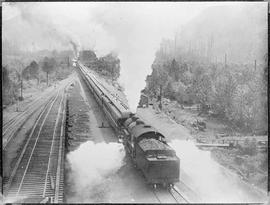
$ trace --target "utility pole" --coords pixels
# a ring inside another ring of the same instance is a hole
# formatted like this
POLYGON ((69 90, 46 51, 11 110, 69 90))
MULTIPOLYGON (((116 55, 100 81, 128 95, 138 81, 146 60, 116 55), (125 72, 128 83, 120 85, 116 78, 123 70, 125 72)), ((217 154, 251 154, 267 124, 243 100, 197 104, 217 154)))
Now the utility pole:
POLYGON ((22 73, 21 75, 21 86, 20 84, 21 90, 21 101, 23 98, 23 82, 22 73))
POLYGON ((68 55, 67 60, 67 66, 70 67, 70 63, 68 62, 70 62, 69 57, 68 55))
POLYGON ((114 72, 114 67, 112 65, 112 80, 113 82, 114 72))
POLYGON ((48 79, 49 75, 47 70, 46 74, 47 72, 47 87, 48 85, 48 79))
POLYGON ((227 66, 227 54, 225 52, 225 69, 227 66))
POLYGON ((255 59, 254 69, 256 72, 256 61, 255 59))
POLYGON ((160 102, 159 107, 161 111, 162 109, 162 85, 160 85, 160 102))
POLYGON ((176 58, 176 43, 177 33, 175 33, 174 46, 174 58, 176 58))

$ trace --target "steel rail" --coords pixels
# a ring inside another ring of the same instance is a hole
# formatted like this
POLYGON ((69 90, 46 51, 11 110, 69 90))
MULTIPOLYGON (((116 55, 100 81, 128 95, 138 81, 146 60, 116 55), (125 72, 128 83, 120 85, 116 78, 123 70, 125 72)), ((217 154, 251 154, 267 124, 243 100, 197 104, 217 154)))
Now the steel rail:
POLYGON ((58 159, 56 175, 56 181, 54 197, 54 202, 56 203, 60 202, 59 199, 59 191, 61 187, 60 188, 61 176, 61 170, 61 166, 64 162, 63 158, 64 152, 64 142, 63 137, 64 139, 65 128, 66 114, 65 115, 66 109, 66 100, 64 100, 64 107, 63 105, 64 110, 62 120, 61 126, 60 141, 60 145, 58 155, 58 159))
POLYGON ((187 198, 182 195, 184 194, 181 194, 179 190, 178 191, 178 187, 177 189, 174 185, 169 191, 173 196, 172 190, 176 192, 186 203, 188 203, 190 202, 186 199, 187 198))
POLYGON ((37 99, 36 97, 34 101, 29 104, 31 105, 29 105, 25 108, 23 112, 20 112, 20 113, 14 116, 10 119, 8 121, 4 122, 3 127, 3 131, 4 129, 3 134, 4 134, 6 129, 7 129, 6 127, 12 126, 9 124, 11 124, 18 118, 22 115, 24 114, 24 112, 27 112, 29 108, 33 106, 39 99, 43 97, 44 96, 39 96, 37 99))
POLYGON ((51 103, 53 103, 57 98, 57 94, 54 99, 53 97, 49 102, 43 109, 35 123, 28 138, 26 143, 25 144, 23 149, 14 167, 9 178, 8 182, 6 186, 6 191, 8 191, 11 183, 17 171, 19 164, 20 164, 23 157, 25 153, 26 149, 27 148, 29 143, 32 138, 34 132, 38 124, 38 123, 42 117, 45 112, 47 111, 48 107, 50 104, 50 101, 52 101, 51 103))
MULTIPOLYGON (((46 96, 40 96, 36 98, 31 103, 25 107, 23 111, 18 114, 14 116, 6 122, 4 122, 3 129, 3 134, 2 132, 3 136, 7 131, 9 128, 10 127, 11 127, 19 121, 18 118, 20 118, 28 112, 30 111, 30 114, 32 113, 31 111, 33 111, 33 106, 39 105, 36 103, 41 99, 45 97, 46 96)), ((53 96, 49 96, 50 99, 53 96)))
POLYGON ((41 132, 42 129, 44 125, 47 118, 48 117, 51 110, 58 97, 59 91, 55 99, 49 108, 49 110, 46 114, 43 120, 38 133, 33 147, 32 150, 32 151, 28 160, 27 163, 25 170, 21 179, 20 184, 18 190, 16 194, 16 198, 17 197, 21 190, 23 182, 24 182, 24 179, 29 167, 31 160, 37 144, 37 142, 40 136, 41 132))
MULTIPOLYGON (((26 111, 20 116, 3 132, 2 136, 3 136, 7 135, 8 130, 11 133, 8 133, 9 134, 6 138, 3 143, 3 150, 6 150, 6 148, 9 143, 13 138, 20 128, 24 125, 25 121, 29 118, 36 112, 40 109, 42 110, 42 108, 44 105, 44 104, 40 106, 36 105, 36 107, 26 111), (16 126, 17 125, 19 126, 16 126)), ((53 99, 53 96, 49 96, 47 100, 47 103, 50 103, 51 99, 53 99)), ((46 107, 46 104, 45 105, 46 107)))
POLYGON ((58 107, 57 119, 55 123, 53 134, 52 142, 51 144, 49 158, 47 168, 44 187, 43 193, 43 197, 45 197, 47 184, 49 172, 50 172, 50 169, 52 154, 55 143, 55 137, 58 123, 59 123, 60 114, 62 106, 62 103, 64 99, 64 94, 63 92, 63 96, 62 96, 59 108, 58 107))

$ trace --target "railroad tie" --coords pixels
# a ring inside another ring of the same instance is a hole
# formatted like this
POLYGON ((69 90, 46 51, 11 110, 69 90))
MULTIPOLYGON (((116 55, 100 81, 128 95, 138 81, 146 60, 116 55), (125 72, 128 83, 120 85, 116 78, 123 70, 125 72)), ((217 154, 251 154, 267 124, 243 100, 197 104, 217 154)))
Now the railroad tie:
POLYGON ((50 182, 51 186, 51 189, 54 190, 55 190, 55 187, 53 178, 51 174, 50 175, 50 180, 51 184, 50 182))

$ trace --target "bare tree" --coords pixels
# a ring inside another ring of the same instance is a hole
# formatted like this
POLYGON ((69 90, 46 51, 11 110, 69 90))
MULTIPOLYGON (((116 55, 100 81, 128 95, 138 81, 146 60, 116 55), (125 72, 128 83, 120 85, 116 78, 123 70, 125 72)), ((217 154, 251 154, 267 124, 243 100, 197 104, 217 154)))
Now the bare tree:
POLYGON ((17 82, 19 82, 20 86, 20 98, 18 99, 23 100, 23 79, 22 74, 23 76, 23 72, 26 66, 25 67, 26 63, 22 58, 16 58, 13 62, 13 66, 17 75, 17 82))

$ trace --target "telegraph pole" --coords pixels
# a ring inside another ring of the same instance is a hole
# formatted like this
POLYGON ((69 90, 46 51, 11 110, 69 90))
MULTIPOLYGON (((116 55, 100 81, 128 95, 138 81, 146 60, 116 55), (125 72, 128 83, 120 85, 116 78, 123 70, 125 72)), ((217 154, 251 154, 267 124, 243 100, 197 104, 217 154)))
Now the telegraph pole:
POLYGON ((21 75, 21 101, 23 98, 23 92, 22 94, 23 90, 23 80, 21 75))
POLYGON ((254 69, 256 72, 256 59, 254 65, 254 69))
POLYGON ((114 74, 114 67, 112 65, 112 80, 113 82, 114 74))
POLYGON ((225 52, 225 69, 227 66, 227 54, 225 52))
POLYGON ((160 85, 160 102, 159 107, 161 111, 162 109, 162 85, 160 85))
POLYGON ((176 58, 176 43, 177 33, 175 33, 174 46, 174 58, 176 58))

